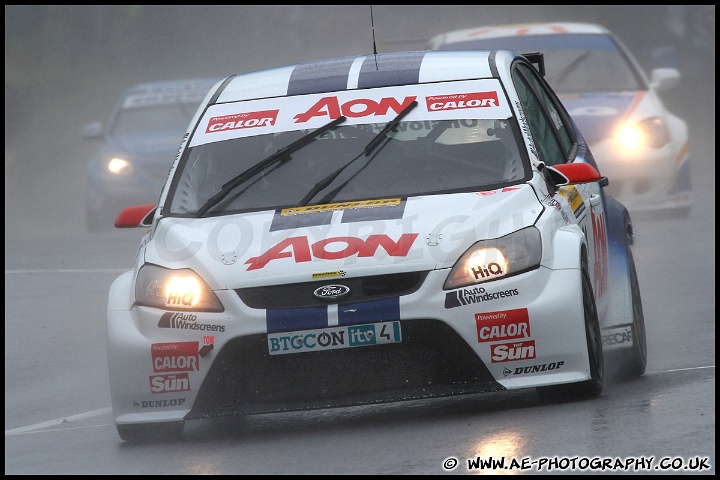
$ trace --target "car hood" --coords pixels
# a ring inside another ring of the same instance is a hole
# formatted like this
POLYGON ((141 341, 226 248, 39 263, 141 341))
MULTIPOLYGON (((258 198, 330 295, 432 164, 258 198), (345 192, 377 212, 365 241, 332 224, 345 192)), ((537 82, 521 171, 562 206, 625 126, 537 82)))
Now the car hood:
POLYGON ((590 93, 566 94, 559 95, 560 99, 576 123, 588 143, 593 144, 611 136, 619 122, 628 118, 635 113, 636 108, 647 92, 641 91, 629 91, 627 92, 590 93))
POLYGON ((215 290, 299 282, 345 276, 350 277, 449 268, 465 250, 479 239, 496 238, 533 224, 542 211, 542 206, 530 184, 490 191, 374 200, 315 206, 282 211, 266 211, 198 219, 168 217, 159 220, 151 239, 145 245, 144 261, 170 268, 190 268, 202 276, 211 288, 215 290))

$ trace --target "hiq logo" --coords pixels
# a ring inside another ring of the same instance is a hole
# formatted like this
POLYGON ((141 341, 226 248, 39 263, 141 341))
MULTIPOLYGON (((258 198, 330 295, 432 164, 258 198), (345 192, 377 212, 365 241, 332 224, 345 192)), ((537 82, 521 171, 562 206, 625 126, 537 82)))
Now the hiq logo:
POLYGON ((194 293, 188 292, 189 293, 178 294, 178 292, 172 291, 167 294, 165 302, 166 306, 175 307, 173 306, 181 307, 179 306, 189 307, 193 306, 195 302, 195 297, 194 293))
POLYGON ((505 274, 502 267, 499 263, 495 262, 491 262, 484 266, 475 266, 471 267, 471 271, 477 280, 483 279, 492 276, 497 276, 505 274))

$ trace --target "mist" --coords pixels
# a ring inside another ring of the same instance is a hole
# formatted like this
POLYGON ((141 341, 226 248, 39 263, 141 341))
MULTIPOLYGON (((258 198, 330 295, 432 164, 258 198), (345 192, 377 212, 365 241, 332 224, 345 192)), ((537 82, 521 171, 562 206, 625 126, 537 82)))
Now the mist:
POLYGON ((424 474, 441 472, 448 456, 503 455, 544 458, 550 455, 614 458, 709 458, 715 471, 715 99, 714 5, 497 5, 246 5, 5 5, 5 120, 6 474, 365 474, 424 474), (657 66, 673 66, 681 71, 680 85, 660 94, 670 110, 688 123, 693 206, 687 218, 633 216, 634 247, 648 340, 648 370, 640 379, 609 384, 599 400, 543 406, 532 393, 505 392, 455 397, 417 404, 283 414, 202 422, 190 429, 188 441, 134 449, 121 446, 111 415, 106 357, 108 302, 112 284, 131 267, 146 229, 115 229, 91 235, 85 225, 86 166, 103 141, 82 139, 81 129, 92 122, 106 123, 122 93, 141 82, 231 75, 326 58, 426 49, 427 39, 452 30, 501 24, 548 21, 580 21, 606 25, 635 55, 646 71, 657 66))
MULTIPOLYGON (((6 239, 56 235, 73 236, 83 233, 84 166, 98 145, 81 139, 78 131, 92 121, 106 121, 120 94, 131 85, 146 81, 207 76, 218 77, 323 58, 393 51, 425 49, 425 41, 436 34, 455 29, 495 24, 537 21, 585 21, 604 24, 626 43, 646 69, 653 65, 653 52, 669 38, 668 6, 647 6, 451 5, 404 6, 396 5, 336 5, 163 6, 155 5, 5 5, 5 159, 6 239)), ((714 22, 711 56, 681 59, 682 85, 669 93, 667 104, 688 121, 695 149, 712 159, 715 150, 700 144, 714 135, 714 22), (688 93, 689 85, 701 85, 704 100, 698 100, 688 93), (701 119, 694 102, 708 110, 701 119)), ((703 6, 686 6, 688 17, 703 6)))

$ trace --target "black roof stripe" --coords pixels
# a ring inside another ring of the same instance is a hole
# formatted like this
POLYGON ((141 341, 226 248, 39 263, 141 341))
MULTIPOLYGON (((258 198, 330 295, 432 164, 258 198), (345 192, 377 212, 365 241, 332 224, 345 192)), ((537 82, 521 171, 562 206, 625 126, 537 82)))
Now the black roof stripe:
POLYGON ((287 95, 297 95, 346 90, 347 86, 350 68, 356 57, 348 57, 334 60, 297 65, 294 69, 291 75, 288 87, 287 95))
MULTIPOLYGON (((368 55, 363 62, 358 79, 358 89, 400 85, 417 84, 419 80, 422 61, 427 52, 404 52, 390 57, 368 55)), ((300 64, 295 67, 291 75, 288 87, 287 95, 297 95, 346 90, 351 66, 357 57, 346 57, 337 59, 300 64)))
POLYGON ((358 88, 371 88, 389 86, 415 84, 419 83, 419 76, 421 64, 424 57, 427 52, 408 52, 406 53, 386 58, 382 56, 368 55, 361 68, 358 85, 358 88))

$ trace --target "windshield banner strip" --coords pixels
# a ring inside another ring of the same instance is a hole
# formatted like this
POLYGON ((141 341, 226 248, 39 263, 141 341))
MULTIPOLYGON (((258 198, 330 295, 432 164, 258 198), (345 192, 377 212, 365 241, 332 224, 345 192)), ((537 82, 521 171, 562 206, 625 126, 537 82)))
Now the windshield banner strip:
POLYGON ((257 100, 216 105, 208 108, 189 146, 195 146, 218 141, 272 133, 318 128, 343 115, 347 117, 345 124, 350 125, 389 122, 413 102, 417 101, 419 105, 407 114, 403 121, 421 121, 471 119, 503 119, 511 116, 510 108, 498 81, 494 79, 391 87, 257 100))

